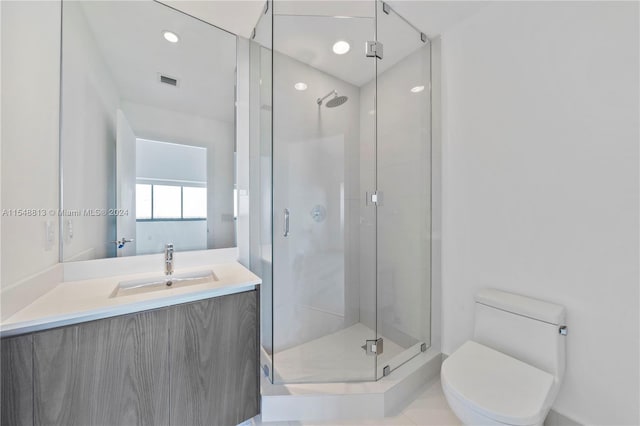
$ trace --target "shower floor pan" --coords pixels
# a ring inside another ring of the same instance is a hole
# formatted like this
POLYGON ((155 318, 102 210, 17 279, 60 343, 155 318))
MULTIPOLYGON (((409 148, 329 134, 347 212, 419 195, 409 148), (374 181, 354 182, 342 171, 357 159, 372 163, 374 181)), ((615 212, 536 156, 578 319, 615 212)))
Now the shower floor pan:
MULTIPOLYGON (((373 330, 360 323, 337 332, 275 354, 275 382, 287 384, 271 384, 265 375, 261 375, 262 410, 262 421, 269 422, 305 421, 339 422, 349 419, 364 419, 381 418, 394 414, 404 408, 426 382, 438 376, 442 359, 440 352, 430 349, 406 360, 407 351, 387 338, 384 342, 384 353, 378 357, 378 374, 382 375, 380 369, 388 363, 397 365, 390 375, 377 380, 373 379, 373 361, 355 342, 363 341, 374 336, 373 330)), ((270 365, 269 355, 262 349, 261 362, 270 365)))
MULTIPOLYGON (((373 373, 375 362, 374 358, 366 354, 360 346, 368 339, 374 338, 375 332, 360 322, 350 327, 291 348, 276 353, 274 357, 274 370, 276 382, 283 383, 304 382, 308 383, 321 382, 342 382, 374 380, 373 373)), ((377 359, 378 376, 382 376, 382 369, 392 359, 403 352, 403 348, 392 341, 382 336, 384 340, 384 351, 377 359)))

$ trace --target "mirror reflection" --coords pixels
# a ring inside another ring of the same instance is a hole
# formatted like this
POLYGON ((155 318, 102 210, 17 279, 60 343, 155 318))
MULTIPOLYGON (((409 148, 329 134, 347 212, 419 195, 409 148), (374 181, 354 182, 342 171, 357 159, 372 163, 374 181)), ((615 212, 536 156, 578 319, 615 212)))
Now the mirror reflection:
POLYGON ((62 218, 63 260, 69 261, 160 253, 166 243, 173 243, 176 251, 235 247, 235 98, 236 36, 154 1, 119 2, 103 1, 63 1, 61 126, 62 218))

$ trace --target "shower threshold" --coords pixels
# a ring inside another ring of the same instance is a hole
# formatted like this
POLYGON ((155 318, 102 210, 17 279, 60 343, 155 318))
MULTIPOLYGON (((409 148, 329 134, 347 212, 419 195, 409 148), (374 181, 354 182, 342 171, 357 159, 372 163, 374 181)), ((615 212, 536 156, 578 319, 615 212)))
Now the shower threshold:
MULTIPOLYGON (((329 372, 327 367, 334 371, 333 378, 345 370, 337 370, 338 366, 343 369, 353 366, 353 358, 348 361, 329 360, 325 359, 328 364, 324 366, 316 364, 307 369, 307 377, 322 377, 323 381, 315 383, 302 383, 272 384, 266 376, 261 375, 261 414, 263 422, 278 422, 299 421, 340 423, 349 419, 377 419, 394 414, 405 408, 424 384, 439 375, 442 356, 438 351, 430 348, 403 363, 389 375, 378 380, 366 381, 348 381, 344 376, 331 383, 327 382, 329 372)), ((284 368, 284 373, 296 374, 300 380, 300 370, 294 371, 295 364, 284 368)), ((359 326, 354 330, 343 329, 339 334, 361 331, 359 326)), ((263 362, 269 362, 266 352, 262 351, 263 362)), ((333 337, 332 342, 339 341, 333 334, 325 337, 333 337)), ((279 358, 276 354, 276 363, 279 358)), ((385 341, 385 353, 387 349, 385 341)))
POLYGON ((375 331, 360 322, 349 327, 294 347, 283 350, 275 353, 273 365, 275 383, 353 382, 358 381, 371 381, 382 376, 382 369, 393 359, 406 350, 391 340, 381 336, 384 340, 384 352, 377 357, 377 368, 376 377, 374 377, 374 368, 376 360, 373 356, 367 354, 361 347, 367 339, 375 339, 375 331))

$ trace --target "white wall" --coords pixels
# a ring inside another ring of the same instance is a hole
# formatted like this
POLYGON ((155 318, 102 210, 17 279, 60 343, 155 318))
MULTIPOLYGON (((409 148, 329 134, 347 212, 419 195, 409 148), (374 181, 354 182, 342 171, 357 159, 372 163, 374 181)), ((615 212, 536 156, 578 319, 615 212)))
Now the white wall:
POLYGON ((250 184, 250 133, 251 129, 250 114, 250 40, 241 37, 237 37, 236 106, 235 140, 236 146, 236 188, 238 192, 238 205, 236 235, 239 257, 238 261, 246 267, 250 268, 250 200, 249 196, 250 184))
MULTIPOLYGON (((63 174, 63 206, 64 210, 105 209, 116 207, 116 186, 116 114, 120 100, 117 88, 84 14, 81 2, 67 2, 63 9, 63 56, 61 137, 63 174)), ((112 216, 87 216, 81 215, 76 217, 66 216, 63 222, 63 256, 66 261, 116 256, 116 246, 110 242, 116 239, 116 218, 112 216)))
MULTIPOLYGON (((2 1, 1 41, 2 45, 2 135, 2 163, 1 196, 3 209, 41 208, 46 210, 58 208, 58 118, 60 23, 60 1, 37 2, 2 1)), ((2 258, 2 273, 0 284, 4 289, 27 277, 40 272, 58 263, 58 245, 57 216, 50 216, 44 217, 17 217, 3 216, 1 220, 2 258), (54 239, 47 249, 45 242, 45 224, 47 220, 51 220, 54 231, 54 239)))
MULTIPOLYGON (((136 163, 135 167, 136 179, 150 184, 171 184, 176 182, 206 185, 207 181, 207 155, 206 148, 137 139, 136 144, 136 163)), ((136 234, 136 254, 150 254, 162 252, 166 243, 173 243, 175 251, 200 250, 207 250, 207 219, 195 221, 166 221, 136 222, 135 228, 136 234)))
POLYGON ((207 223, 205 220, 197 221, 158 221, 136 222, 136 254, 139 255, 159 253, 163 252, 166 243, 173 242, 174 248, 177 252, 196 250, 207 250, 207 223))
POLYGON ((200 116, 188 115, 173 111, 123 100, 122 109, 130 123, 137 137, 156 141, 176 143, 207 148, 207 179, 208 217, 209 230, 206 244, 209 249, 234 247, 236 243, 235 236, 235 222, 233 218, 234 158, 234 124, 200 116))
POLYGON ((490 6, 442 35, 443 101, 443 352, 450 353, 472 335, 474 293, 482 287, 495 287, 563 304, 568 309, 567 366, 565 381, 553 409, 584 424, 639 424, 638 359, 639 311, 638 232, 638 123, 638 4, 634 2, 508 2, 490 6))
POLYGON ((193 146, 147 140, 138 138, 136 142, 136 150, 135 173, 136 179, 147 179, 153 182, 164 181, 174 181, 206 185, 207 181, 207 165, 206 148, 193 146))

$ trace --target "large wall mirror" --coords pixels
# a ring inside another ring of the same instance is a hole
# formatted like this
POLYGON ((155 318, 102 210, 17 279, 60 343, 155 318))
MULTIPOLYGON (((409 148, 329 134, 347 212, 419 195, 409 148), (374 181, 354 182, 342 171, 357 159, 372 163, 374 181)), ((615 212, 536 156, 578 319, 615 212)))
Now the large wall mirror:
POLYGON ((226 248, 236 246, 235 127, 236 36, 155 1, 116 2, 110 1, 63 1, 62 21, 61 158, 63 216, 61 220, 62 260, 69 261, 159 253, 166 243, 173 243, 177 251, 226 248))

